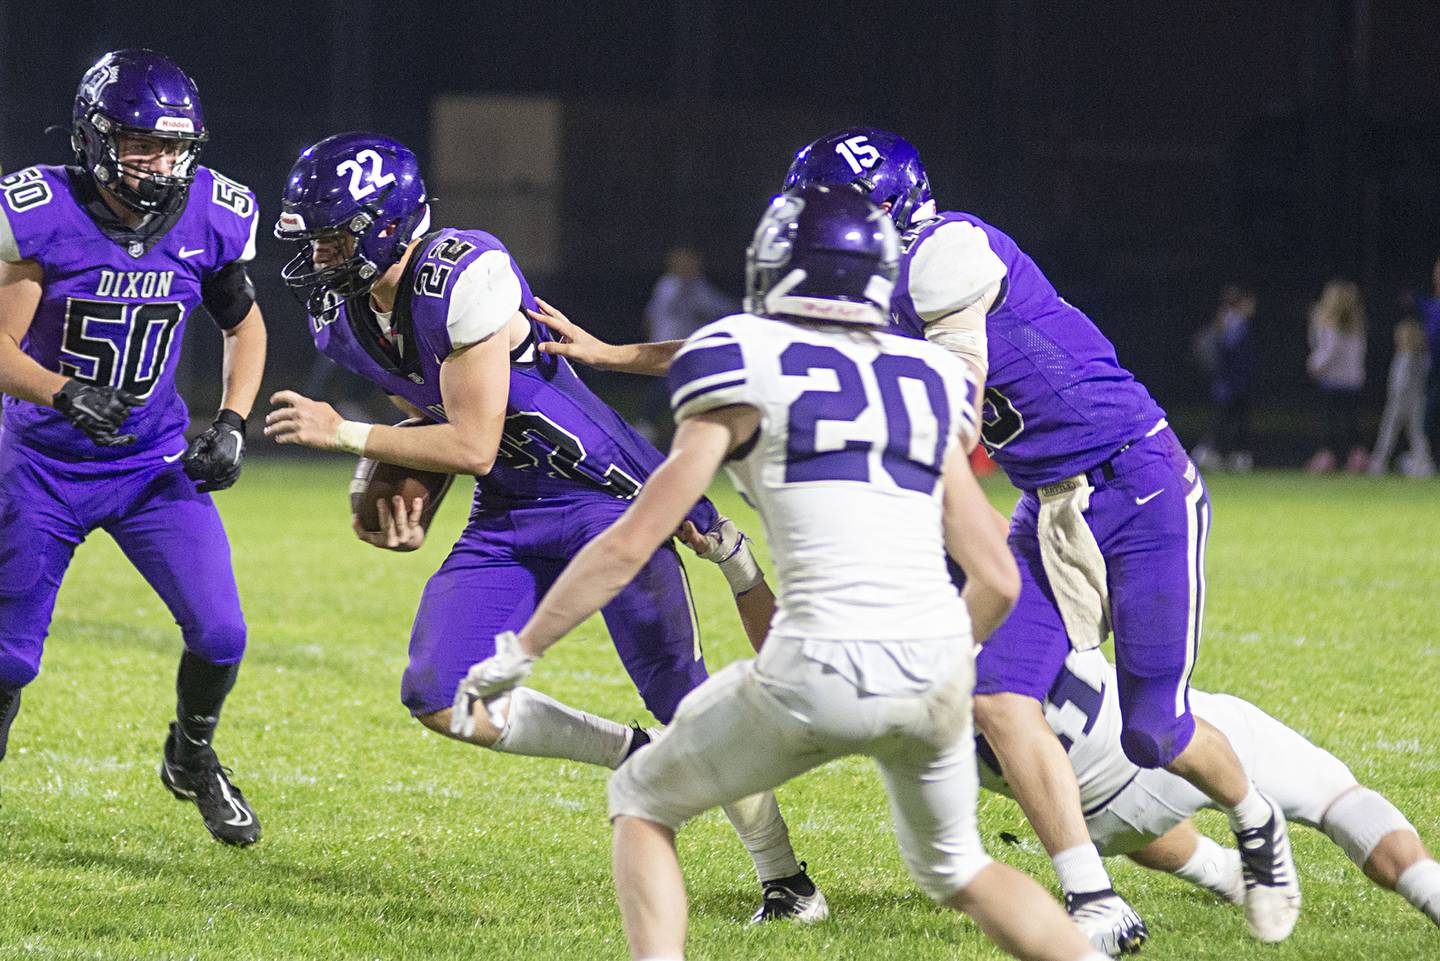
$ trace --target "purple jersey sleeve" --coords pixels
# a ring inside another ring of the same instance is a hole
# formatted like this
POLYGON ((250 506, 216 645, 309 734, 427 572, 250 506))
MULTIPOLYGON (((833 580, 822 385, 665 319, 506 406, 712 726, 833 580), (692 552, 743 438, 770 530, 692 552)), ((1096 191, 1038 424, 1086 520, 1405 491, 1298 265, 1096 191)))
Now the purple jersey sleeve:
POLYGON ((986 321, 989 367, 982 413, 982 439, 993 458, 1019 488, 1036 489, 1097 466, 1124 445, 1147 434, 1165 414, 1133 375, 1118 363, 1114 347, 1086 315, 1062 298, 1034 262, 1009 236, 968 213, 947 212, 909 232, 903 239, 904 253, 892 305, 892 332, 923 338, 923 322, 910 295, 911 270, 919 244, 932 232, 947 223, 965 222, 985 232, 991 250, 1005 266, 1005 288, 986 321))

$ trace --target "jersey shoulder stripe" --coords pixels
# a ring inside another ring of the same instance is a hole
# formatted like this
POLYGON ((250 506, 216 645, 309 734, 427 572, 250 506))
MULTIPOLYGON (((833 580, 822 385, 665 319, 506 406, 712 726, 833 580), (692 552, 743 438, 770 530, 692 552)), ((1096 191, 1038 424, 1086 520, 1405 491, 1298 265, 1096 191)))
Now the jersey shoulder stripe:
POLYGON ((700 329, 688 339, 672 361, 667 377, 672 408, 677 422, 694 415, 725 406, 749 402, 749 379, 746 372, 744 351, 731 323, 739 317, 723 319, 700 329))

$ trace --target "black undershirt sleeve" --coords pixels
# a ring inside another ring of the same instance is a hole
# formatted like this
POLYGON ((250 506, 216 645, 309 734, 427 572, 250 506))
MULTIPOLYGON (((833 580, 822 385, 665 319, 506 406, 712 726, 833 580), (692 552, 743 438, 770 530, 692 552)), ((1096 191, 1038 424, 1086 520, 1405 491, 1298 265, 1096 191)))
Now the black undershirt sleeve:
POLYGON ((248 314, 255 301, 255 288, 243 262, 234 261, 219 270, 202 282, 202 301, 217 325, 223 330, 228 330, 239 324, 248 314))

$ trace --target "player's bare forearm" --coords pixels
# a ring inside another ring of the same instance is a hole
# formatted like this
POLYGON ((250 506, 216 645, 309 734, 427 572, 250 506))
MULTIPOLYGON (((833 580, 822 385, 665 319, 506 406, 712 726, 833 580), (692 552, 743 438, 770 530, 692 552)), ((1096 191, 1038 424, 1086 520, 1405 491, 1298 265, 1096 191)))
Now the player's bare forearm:
POLYGON ((64 384, 67 378, 42 366, 20 348, 28 332, 41 297, 43 272, 37 263, 27 260, 14 263, 0 262, 0 393, 39 404, 49 405, 53 396, 64 384))
POLYGON ((387 463, 424 470, 479 476, 487 474, 493 466, 498 449, 498 439, 503 420, 488 431, 471 429, 452 423, 425 425, 403 428, 377 424, 371 429, 363 450, 364 456, 387 463), (487 441, 487 435, 493 435, 494 442, 487 441))
POLYGON ((574 558, 551 587, 519 635, 520 648, 529 656, 537 656, 605 605, 630 582, 656 550, 672 535, 705 491, 733 443, 730 427, 716 418, 704 415, 686 420, 678 430, 668 459, 648 478, 636 500, 616 523, 593 540, 574 558))
POLYGON ((541 311, 526 311, 533 320, 549 328, 557 339, 539 344, 540 352, 563 356, 575 362, 598 369, 652 376, 664 376, 668 371, 671 362, 684 342, 680 340, 622 345, 614 345, 600 339, 573 322, 551 304, 537 299, 541 311))
POLYGON ((53 397, 65 383, 67 378, 46 369, 21 350, 18 342, 8 335, 0 334, 0 393, 42 405, 51 405, 53 397))
POLYGON ((735 603, 746 635, 753 649, 758 653, 762 648, 765 641, 776 610, 775 597, 767 582, 762 581, 753 588, 741 594, 735 595, 735 603))
POLYGON ((262 380, 267 348, 267 333, 265 323, 258 304, 253 306, 240 323, 224 332, 223 389, 221 408, 232 410, 245 419, 250 414, 262 380))
POLYGON ((1002 529, 996 522, 997 512, 989 503, 970 470, 966 454, 957 446, 947 458, 944 470, 944 532, 947 551, 966 573, 966 585, 962 595, 970 614, 975 640, 983 643, 1008 615, 1018 598, 1020 587, 1019 572, 1002 529))

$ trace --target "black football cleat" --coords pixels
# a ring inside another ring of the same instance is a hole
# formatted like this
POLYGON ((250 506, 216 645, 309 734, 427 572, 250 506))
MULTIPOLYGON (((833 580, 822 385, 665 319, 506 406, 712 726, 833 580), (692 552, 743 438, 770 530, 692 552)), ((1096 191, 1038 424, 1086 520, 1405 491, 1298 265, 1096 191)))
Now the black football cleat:
POLYGON ((195 757, 183 760, 177 757, 176 742, 183 734, 177 730, 178 725, 172 721, 165 745, 159 772, 162 783, 179 800, 193 801, 199 809, 206 827, 217 840, 230 845, 245 846, 255 843, 260 838, 260 825, 257 817, 240 790, 229 781, 230 770, 221 766, 215 753, 209 745, 195 747, 195 757))
POLYGON ((808 876, 806 863, 801 862, 799 873, 791 876, 767 881, 762 884, 762 904, 750 920, 753 925, 777 919, 787 919, 807 924, 825 920, 829 915, 827 902, 823 894, 808 876))

